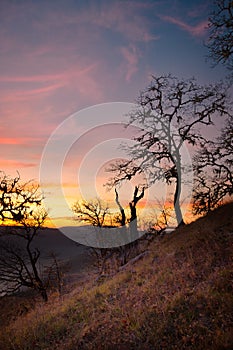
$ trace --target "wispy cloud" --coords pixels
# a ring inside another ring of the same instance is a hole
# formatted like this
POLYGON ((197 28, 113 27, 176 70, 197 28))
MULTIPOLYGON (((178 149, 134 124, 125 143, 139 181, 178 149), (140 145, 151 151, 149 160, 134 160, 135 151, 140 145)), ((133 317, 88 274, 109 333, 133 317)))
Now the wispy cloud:
POLYGON ((108 28, 123 35, 124 37, 133 42, 147 42, 159 39, 153 34, 151 30, 151 21, 146 17, 141 14, 141 10, 146 9, 148 10, 148 5, 146 6, 142 3, 137 3, 130 1, 124 6, 118 2, 111 3, 107 2, 103 5, 99 12, 98 16, 96 16, 96 8, 93 12, 92 22, 103 28, 108 28))
POLYGON ((16 169, 27 168, 36 167, 37 165, 36 163, 26 162, 17 161, 13 160, 7 160, 1 159, 0 162, 0 169, 16 169))
POLYGON ((0 76, 0 82, 13 83, 30 83, 50 81, 59 80, 63 77, 63 74, 42 74, 40 75, 34 75, 24 76, 26 75, 18 76, 9 76, 5 75, 0 76))
POLYGON ((24 102, 28 101, 28 104, 32 104, 36 100, 50 96, 58 93, 60 89, 64 89, 59 93, 66 93, 66 89, 70 90, 72 88, 80 93, 79 94, 85 97, 90 97, 90 93, 94 97, 96 93, 100 98, 100 90, 98 87, 94 77, 91 76, 97 66, 97 62, 85 67, 80 67, 77 65, 59 74, 59 68, 57 73, 51 74, 34 75, 8 76, 7 75, 0 77, 0 82, 5 83, 9 83, 0 97, 1 104, 7 104, 11 103, 24 102), (19 85, 14 85, 15 83, 19 83, 19 85), (31 85, 24 85, 28 83, 31 85))
POLYGON ((125 68, 126 72, 126 76, 125 78, 127 82, 129 82, 134 74, 138 71, 139 54, 137 49, 136 47, 131 45, 132 46, 126 47, 122 47, 121 50, 122 55, 126 63, 126 67, 125 68))
POLYGON ((9 75, 4 75, 0 76, 0 82, 13 83, 34 83, 49 82, 54 81, 69 80, 71 77, 83 75, 89 72, 95 68, 97 64, 93 63, 85 67, 80 67, 77 65, 64 71, 59 73, 59 72, 52 74, 51 73, 47 74, 41 74, 33 75, 35 74, 27 75, 17 75, 13 76, 9 75))
POLYGON ((195 37, 201 37, 205 35, 208 23, 208 20, 201 21, 201 22, 194 26, 192 26, 188 24, 177 18, 170 16, 160 16, 161 19, 165 21, 176 25, 182 29, 187 32, 191 35, 195 37))

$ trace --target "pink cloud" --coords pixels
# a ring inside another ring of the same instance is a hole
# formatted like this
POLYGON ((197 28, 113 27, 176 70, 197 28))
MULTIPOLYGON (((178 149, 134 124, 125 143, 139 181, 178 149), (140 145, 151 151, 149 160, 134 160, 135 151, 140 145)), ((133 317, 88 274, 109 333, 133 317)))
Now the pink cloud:
POLYGON ((129 47, 122 47, 121 50, 122 55, 126 62, 126 81, 129 82, 134 74, 138 71, 138 67, 139 55, 137 51, 135 46, 131 46, 129 47))
MULTIPOLYGON (((37 14, 38 10, 40 12, 39 16, 31 17, 32 29, 38 30, 41 32, 46 33, 51 30, 51 27, 58 29, 63 27, 63 33, 65 35, 64 26, 68 26, 73 25, 73 29, 77 30, 77 34, 80 39, 79 33, 81 30, 81 37, 86 34, 95 35, 99 28, 95 28, 94 34, 92 25, 96 25, 103 28, 111 28, 112 30, 120 32, 131 40, 148 42, 156 38, 150 31, 151 20, 140 14, 144 10, 149 11, 159 5, 159 2, 156 4, 133 1, 127 1, 122 7, 122 4, 116 1, 112 2, 105 1, 98 5, 94 2, 88 4, 87 8, 79 9, 78 13, 67 6, 67 11, 62 8, 55 11, 51 10, 45 11, 41 10, 41 5, 36 3, 28 4, 26 8, 23 4, 8 5, 4 14, 4 21, 6 26, 17 20, 17 22, 24 22, 28 15, 37 14)), ((37 51, 38 55, 47 53, 50 45, 48 45, 46 50, 39 48, 37 51)), ((6 38, 6 33, 4 32, 2 37, 6 38)))
POLYGON ((11 82, 16 83, 35 82, 39 82, 52 81, 56 80, 61 79, 63 75, 61 74, 53 74, 55 75, 49 74, 44 74, 40 75, 22 76, 0 76, 0 82, 4 82, 11 83, 11 82))
POLYGON ((17 86, 11 91, 10 87, 6 90, 4 92, 0 98, 1 103, 13 103, 26 101, 28 100, 30 104, 35 100, 56 94, 60 89, 71 88, 78 91, 82 96, 86 96, 88 97, 97 95, 97 99, 102 96, 96 80, 91 76, 98 64, 95 63, 85 67, 74 66, 62 73, 18 76, 4 76, 0 77, 0 82, 15 83, 32 83, 38 85, 42 84, 46 86, 39 86, 35 88, 30 87, 26 88, 21 85, 17 90, 17 86))
POLYGON ((99 12, 98 16, 96 15, 96 11, 94 7, 90 18, 90 13, 88 11, 89 21, 91 17, 91 22, 102 28, 108 28, 115 31, 120 33, 129 40, 133 42, 147 42, 159 39, 158 37, 152 34, 150 30, 151 22, 146 17, 142 16, 140 10, 145 7, 145 5, 129 1, 126 5, 128 6, 122 6, 119 2, 113 3, 107 3, 103 6, 99 12))
POLYGON ((28 83, 33 83, 62 80, 68 80, 75 75, 76 76, 82 75, 89 72, 96 67, 97 63, 95 63, 86 67, 77 69, 77 66, 65 71, 66 72, 60 73, 49 74, 33 75, 8 76, 4 75, 0 76, 0 82, 7 82, 11 83, 11 82, 15 83, 19 82, 20 83, 25 83, 30 82, 28 83))
MULTIPOLYGON (((1 97, 0 99, 1 103, 10 103, 23 102, 28 100, 32 98, 36 99, 41 98, 45 96, 55 92, 55 91, 60 88, 64 85, 60 83, 56 83, 56 84, 49 85, 44 87, 33 89, 21 89, 17 91, 9 91, 11 90, 5 91, 5 92, 1 97)), ((30 103, 32 102, 31 100, 30 103)))
MULTIPOLYGON (((24 12, 19 10, 17 5, 11 17, 5 26, 6 30, 0 32, 0 38, 4 39, 1 46, 2 54, 0 81, 2 91, 0 98, 1 136, 0 143, 12 160, 2 160, 0 167, 16 169, 24 168, 27 172, 35 171, 33 167, 39 162, 33 158, 33 154, 41 152, 47 138, 52 131, 61 121, 79 108, 88 105, 105 101, 116 87, 118 82, 113 82, 114 78, 123 80, 121 75, 114 77, 110 61, 102 53, 102 43, 105 50, 105 32, 111 31, 120 39, 116 51, 122 56, 116 71, 123 70, 126 81, 130 81, 138 69, 140 55, 135 46, 140 42, 147 42, 157 39, 151 32, 151 21, 145 16, 141 16, 140 7, 135 7, 135 1, 123 7, 116 3, 111 4, 107 2, 100 6, 94 4, 86 9, 74 12, 57 10, 56 14, 51 11, 42 11, 41 16, 34 18, 31 14, 36 11, 37 5, 25 8, 25 13, 29 10, 30 16, 28 27, 38 33, 38 40, 30 41, 30 35, 23 37, 21 33, 11 29, 11 23, 19 19, 17 15, 23 20, 24 12), (97 42, 100 49, 96 51, 97 42)), ((110 41, 106 43, 108 49, 115 50, 115 44, 110 41)))
POLYGON ((43 87, 35 89, 22 90, 16 93, 15 95, 16 99, 18 97, 20 100, 21 98, 25 99, 34 95, 38 95, 50 93, 55 91, 60 88, 64 86, 62 82, 61 83, 57 83, 43 87))
POLYGON ((0 160, 0 169, 3 170, 7 168, 9 169, 11 168, 16 169, 25 168, 29 168, 37 166, 37 164, 35 163, 31 163, 23 162, 12 160, 0 160))
POLYGON ((161 20, 162 19, 167 22, 172 23, 176 25, 187 32, 193 36, 198 37, 200 37, 204 35, 206 31, 208 24, 208 20, 203 21, 201 22, 195 26, 191 26, 184 22, 176 18, 169 16, 161 16, 161 20))

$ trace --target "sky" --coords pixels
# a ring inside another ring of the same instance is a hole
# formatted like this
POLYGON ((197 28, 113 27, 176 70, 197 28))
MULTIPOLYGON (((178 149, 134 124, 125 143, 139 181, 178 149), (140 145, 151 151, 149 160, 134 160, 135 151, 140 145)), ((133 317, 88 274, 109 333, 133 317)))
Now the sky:
MULTIPOLYGON (((76 0, 56 1, 48 0, 26 1, 0 0, 0 145, 1 149, 0 170, 14 177, 18 170, 23 180, 34 179, 39 182, 41 165, 46 146, 52 137, 61 137, 62 131, 77 134, 77 139, 82 136, 82 143, 75 146, 75 138, 69 150, 69 157, 60 160, 64 170, 60 169, 67 198, 72 202, 79 196, 77 173, 81 163, 88 158, 90 151, 94 152, 94 158, 99 160, 95 170, 86 168, 83 177, 95 171, 97 187, 102 184, 103 168, 110 158, 104 156, 104 147, 111 151, 119 138, 129 139, 134 130, 126 132, 110 118, 112 124, 104 128, 101 121, 108 125, 108 113, 106 118, 101 114, 100 121, 96 116, 99 107, 91 107, 97 105, 119 102, 120 113, 116 119, 116 123, 120 122, 120 114, 127 110, 150 81, 152 76, 170 73, 181 78, 195 77, 200 84, 218 81, 226 76, 226 71, 220 66, 213 68, 206 58, 208 51, 204 44, 208 37, 208 16, 214 9, 213 1, 207 0, 186 1, 182 0, 124 0, 76 0), (77 118, 70 120, 69 117, 81 111, 77 118), (66 120, 73 122, 67 126, 66 120), (92 113, 81 112, 86 109, 92 113), (93 124, 94 119, 99 121, 93 124)), ((54 199, 53 206, 60 209, 51 208, 54 217, 65 217, 62 203, 58 198, 56 176, 56 160, 63 153, 58 147, 50 158, 47 183, 49 197, 54 199)))

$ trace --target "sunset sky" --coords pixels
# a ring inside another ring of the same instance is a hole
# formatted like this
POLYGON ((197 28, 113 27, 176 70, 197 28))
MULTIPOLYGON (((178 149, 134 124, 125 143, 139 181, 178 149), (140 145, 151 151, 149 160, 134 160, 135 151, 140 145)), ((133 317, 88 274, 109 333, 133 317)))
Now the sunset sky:
MULTIPOLYGON (((43 150, 52 133, 72 114, 97 104, 112 102, 120 102, 133 103, 141 90, 149 83, 151 74, 158 75, 167 73, 186 78, 195 76, 200 84, 214 82, 226 76, 225 68, 218 66, 213 69, 210 62, 206 61, 207 50, 204 44, 208 36, 207 24, 209 15, 213 10, 213 1, 209 0, 186 1, 182 0, 132 0, 128 1, 100 0, 58 0, 18 1, 0 0, 0 140, 1 146, 0 169, 13 176, 19 171, 23 180, 33 179, 39 180, 41 158, 43 150)), ((63 182, 71 202, 78 196, 76 176, 80 162, 79 148, 75 148, 76 161, 72 162, 72 153, 69 159, 64 159, 67 168, 63 175, 63 182)), ((90 136, 91 143, 85 147, 80 152, 87 152, 91 149, 104 146, 105 141, 116 137, 120 138, 123 131, 118 126, 105 129, 99 129, 90 136)), ((51 172, 48 176, 49 195, 54 198, 54 205, 60 201, 56 197, 56 181, 51 172)), ((104 149, 100 149, 98 154, 103 154, 103 161, 98 159, 99 168, 95 171, 99 174, 99 185, 104 165, 109 158, 104 157, 104 149)), ((60 209, 51 215, 63 217, 67 215, 60 204, 60 209)), ((81 135, 81 120, 79 125, 74 125, 74 131, 81 135)), ((52 161, 56 162, 56 151, 52 161)), ((87 113, 84 121, 89 122, 87 113)), ((131 129, 126 137, 133 133, 131 129)), ((108 146, 108 151, 113 145, 108 146)))

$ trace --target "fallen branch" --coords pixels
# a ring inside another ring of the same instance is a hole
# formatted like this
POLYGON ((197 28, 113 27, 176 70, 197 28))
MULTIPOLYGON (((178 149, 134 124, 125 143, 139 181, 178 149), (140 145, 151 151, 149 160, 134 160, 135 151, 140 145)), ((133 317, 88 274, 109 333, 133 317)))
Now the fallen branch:
POLYGON ((127 262, 126 264, 120 267, 119 266, 119 271, 125 270, 128 266, 134 265, 137 261, 141 260, 144 256, 148 255, 148 251, 143 251, 145 252, 141 253, 127 262))

